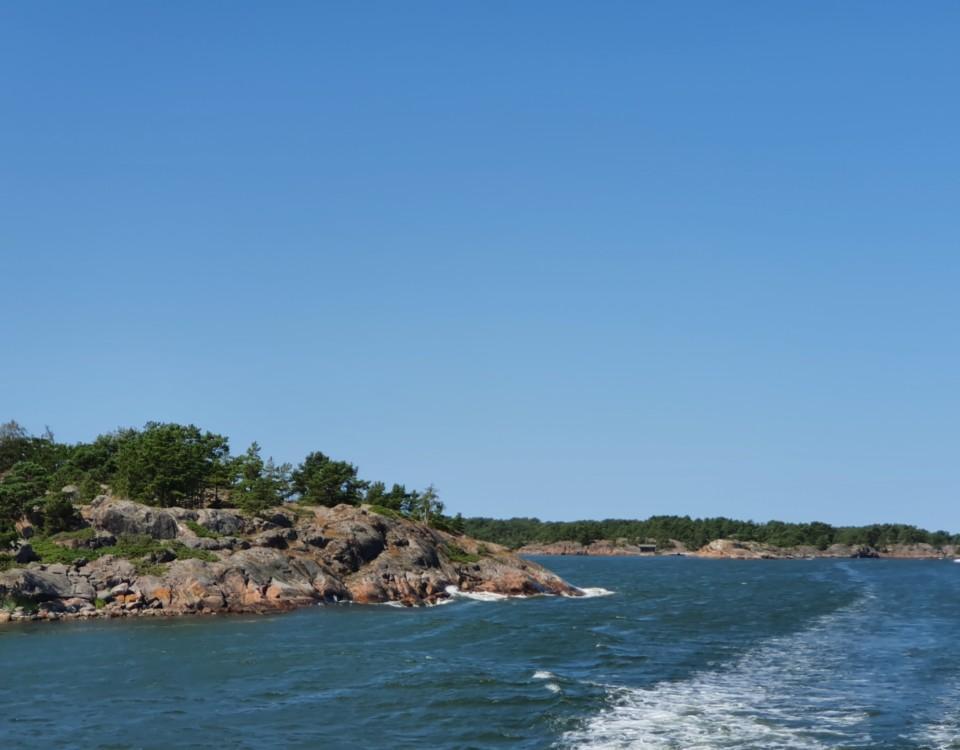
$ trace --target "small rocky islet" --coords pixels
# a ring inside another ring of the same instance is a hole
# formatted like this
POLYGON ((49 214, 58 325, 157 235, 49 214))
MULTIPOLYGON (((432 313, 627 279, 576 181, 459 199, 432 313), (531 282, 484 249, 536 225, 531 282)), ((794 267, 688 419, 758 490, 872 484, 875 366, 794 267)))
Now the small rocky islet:
POLYGON ((158 508, 103 494, 79 509, 85 526, 42 541, 57 546, 56 556, 64 562, 45 562, 27 539, 17 550, 14 567, 0 573, 0 622, 81 618, 277 612, 323 603, 396 603, 407 606, 435 604, 464 593, 512 596, 549 595, 579 596, 585 593, 536 563, 523 559, 502 546, 439 530, 410 519, 362 505, 306 506, 291 504, 253 515, 226 508, 158 508))

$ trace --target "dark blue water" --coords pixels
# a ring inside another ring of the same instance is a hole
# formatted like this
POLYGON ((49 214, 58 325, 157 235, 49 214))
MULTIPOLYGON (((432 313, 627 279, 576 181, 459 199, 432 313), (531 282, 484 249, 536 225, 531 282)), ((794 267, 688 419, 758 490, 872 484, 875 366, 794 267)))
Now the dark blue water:
POLYGON ((466 600, 428 609, 334 606, 275 616, 46 624, 0 628, 0 748, 485 748, 602 747, 679 748, 960 748, 960 564, 920 561, 718 561, 667 559, 551 558, 542 561, 576 584, 611 589, 615 594, 582 600, 550 598, 488 602, 466 600))

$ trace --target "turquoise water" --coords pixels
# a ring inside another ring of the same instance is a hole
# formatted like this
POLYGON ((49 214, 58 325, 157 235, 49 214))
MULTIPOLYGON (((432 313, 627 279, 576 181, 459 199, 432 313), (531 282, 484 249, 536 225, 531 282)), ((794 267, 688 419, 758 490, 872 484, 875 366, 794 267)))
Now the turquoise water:
POLYGON ((542 561, 577 585, 607 588, 616 593, 582 600, 543 598, 489 602, 465 600, 424 610, 347 606, 321 607, 278 616, 44 624, 0 628, 0 748, 493 748, 596 747, 685 748, 960 748, 960 565, 929 561, 715 561, 676 559, 549 558, 542 561))

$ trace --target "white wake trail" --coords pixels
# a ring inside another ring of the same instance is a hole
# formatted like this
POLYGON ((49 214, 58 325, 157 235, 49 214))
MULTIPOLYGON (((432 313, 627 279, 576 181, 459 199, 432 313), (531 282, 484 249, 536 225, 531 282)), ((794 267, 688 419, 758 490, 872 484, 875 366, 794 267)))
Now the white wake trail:
POLYGON ((700 672, 685 680, 660 682, 647 689, 610 687, 611 707, 588 720, 584 727, 564 735, 563 746, 582 748, 649 748, 657 750, 713 750, 736 747, 740 750, 809 750, 868 742, 870 737, 856 727, 867 718, 866 709, 855 700, 857 675, 839 675, 850 638, 872 594, 868 592, 852 604, 814 621, 810 627, 788 636, 770 639, 721 670, 700 672))
POLYGON ((903 737, 912 744, 930 750, 960 750, 960 684, 944 696, 937 702, 938 718, 929 721, 924 725, 903 737))

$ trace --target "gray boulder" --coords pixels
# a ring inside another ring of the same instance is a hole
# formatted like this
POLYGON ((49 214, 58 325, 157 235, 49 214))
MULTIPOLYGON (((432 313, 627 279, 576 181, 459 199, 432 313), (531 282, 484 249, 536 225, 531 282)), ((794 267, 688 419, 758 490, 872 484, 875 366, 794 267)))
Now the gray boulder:
POLYGON ((70 598, 74 595, 74 586, 65 573, 26 569, 14 569, 0 574, 0 598, 14 597, 23 598, 39 602, 59 599, 70 598))
POLYGON ((238 513, 219 509, 203 509, 197 512, 197 522, 205 528, 215 533, 223 535, 234 536, 252 531, 252 525, 248 520, 238 513))
POLYGON ((148 535, 157 539, 173 539, 177 537, 178 529, 176 520, 172 514, 163 510, 123 500, 111 500, 97 505, 92 509, 91 518, 92 525, 116 535, 148 535))

